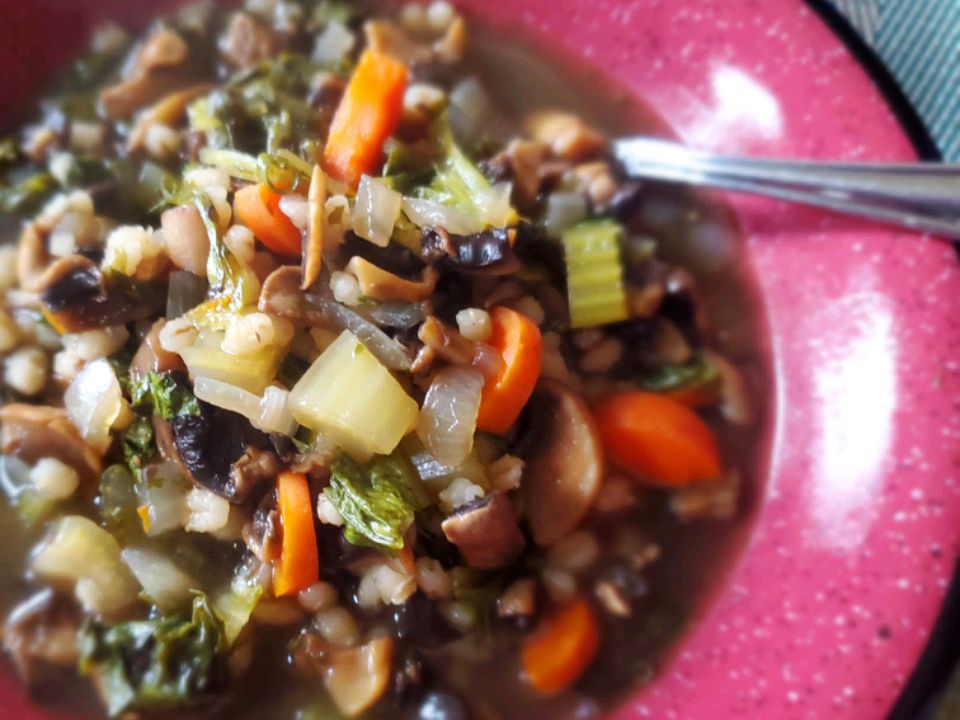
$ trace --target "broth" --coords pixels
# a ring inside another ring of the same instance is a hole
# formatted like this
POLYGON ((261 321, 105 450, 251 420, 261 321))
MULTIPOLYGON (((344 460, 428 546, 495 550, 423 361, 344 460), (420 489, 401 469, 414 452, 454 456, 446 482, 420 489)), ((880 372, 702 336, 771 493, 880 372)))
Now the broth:
MULTIPOLYGON (((514 629, 497 623, 478 637, 458 640, 436 649, 418 649, 427 676, 469 698, 472 713, 478 720, 521 717, 546 720, 589 717, 612 708, 653 677, 664 658, 722 578, 749 530, 752 495, 757 492, 761 418, 749 427, 736 427, 709 413, 707 419, 716 434, 727 466, 736 466, 741 472, 740 510, 734 519, 704 523, 682 523, 663 509, 663 499, 652 492, 648 509, 639 511, 635 525, 659 543, 662 556, 644 572, 649 588, 641 609, 628 619, 604 620, 605 628, 620 639, 604 642, 599 659, 576 685, 546 700, 519 682, 518 649, 523 636, 514 629)), ((739 268, 739 229, 730 211, 712 196, 665 185, 650 185, 631 231, 656 237, 663 259, 689 268, 697 277, 703 301, 715 327, 714 345, 747 374, 758 408, 766 392, 752 287, 739 268)), ((628 133, 670 134, 654 110, 611 84, 596 71, 583 68, 472 24, 468 69, 480 78, 507 123, 503 129, 513 135, 517 119, 532 109, 554 107, 573 111, 612 136, 628 133)), ((234 720, 269 718, 307 720, 338 717, 315 680, 294 679, 285 673, 289 642, 297 629, 268 627, 270 637, 258 640, 253 664, 225 706, 213 715, 234 720)), ((0 531, 7 550, 0 559, 0 608, 5 614, 31 587, 23 578, 23 560, 40 533, 23 533, 12 509, 0 503, 0 531)), ((55 692, 41 692, 41 697, 55 707, 99 718, 103 713, 86 684, 64 679, 55 692)), ((616 532, 597 523, 587 524, 605 543, 614 543, 616 532)), ((371 717, 393 717, 397 707, 382 704, 371 712, 371 717)), ((391 611, 384 611, 366 624, 389 628, 391 611)))

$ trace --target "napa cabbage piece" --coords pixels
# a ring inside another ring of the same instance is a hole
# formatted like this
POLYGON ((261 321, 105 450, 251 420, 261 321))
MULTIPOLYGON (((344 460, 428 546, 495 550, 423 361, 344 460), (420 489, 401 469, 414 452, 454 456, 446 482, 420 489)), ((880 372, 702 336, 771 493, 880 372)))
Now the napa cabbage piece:
POLYGON ((242 563, 232 578, 230 582, 213 595, 213 608, 223 624, 225 642, 229 646, 234 642, 242 630, 247 624, 263 593, 263 589, 259 582, 253 577, 253 573, 242 563))
POLYGON ((413 522, 415 512, 428 506, 429 498, 414 468, 402 453, 396 452, 389 456, 378 456, 362 467, 345 453, 338 456, 331 465, 331 481, 324 494, 337 508, 346 523, 344 535, 350 543, 386 550, 401 550, 404 546, 404 534, 413 522))
POLYGON ((364 460, 375 454, 387 455, 393 452, 404 436, 416 426, 419 407, 387 369, 350 331, 344 331, 311 366, 291 391, 289 402, 295 421, 328 437, 356 459, 364 460))
POLYGON ((109 714, 113 717, 132 711, 163 711, 197 706, 213 700, 225 687, 228 680, 228 671, 224 652, 227 648, 223 623, 219 620, 206 596, 199 593, 194 597, 191 616, 162 616, 154 619, 107 625, 91 620, 82 629, 79 640, 80 661, 79 666, 81 673, 95 678, 109 714))
POLYGON ((622 321, 629 316, 623 276, 623 267, 621 257, 621 243, 624 231, 620 224, 610 219, 593 219, 580 222, 562 233, 567 276, 567 288, 572 328, 582 328, 622 321))
POLYGON ((501 183, 492 185, 457 144, 447 118, 444 114, 434 124, 431 143, 412 145, 392 142, 384 171, 389 185, 410 195, 403 200, 404 214, 418 226, 437 226, 457 234, 469 235, 493 227, 498 228, 516 224, 518 216, 510 203, 511 183, 501 183))

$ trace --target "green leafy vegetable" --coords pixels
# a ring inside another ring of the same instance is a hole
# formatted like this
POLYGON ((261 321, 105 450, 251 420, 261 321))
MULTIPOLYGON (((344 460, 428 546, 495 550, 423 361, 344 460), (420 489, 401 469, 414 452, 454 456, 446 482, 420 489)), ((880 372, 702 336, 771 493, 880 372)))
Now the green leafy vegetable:
POLYGON ((413 521, 415 512, 427 506, 429 500, 414 468, 404 456, 396 452, 389 456, 378 456, 362 467, 344 453, 333 461, 331 468, 331 482, 325 493, 346 521, 345 537, 350 543, 390 550, 401 550, 404 546, 403 535, 413 521))
POLYGON ((23 176, 15 173, 0 183, 0 212, 25 215, 35 212, 58 188, 56 180, 49 172, 41 171, 23 176))
POLYGON ((716 368, 703 357, 699 355, 688 363, 679 365, 666 365, 644 372, 639 378, 639 382, 644 389, 656 392, 668 392, 683 389, 698 388, 709 389, 719 385, 720 378, 716 368))
POLYGON ((99 491, 99 505, 101 524, 124 544, 143 537, 142 523, 137 513, 139 503, 137 491, 137 477, 123 465, 115 464, 107 468, 101 475, 99 491))
POLYGON ((166 420, 184 416, 200 416, 200 409, 198 401, 189 389, 172 375, 167 373, 160 374, 152 372, 131 387, 131 398, 133 406, 152 405, 155 412, 166 420))
POLYGON ((226 646, 223 626, 204 595, 198 593, 194 600, 191 617, 166 617, 107 626, 95 621, 88 622, 81 631, 79 643, 81 673, 95 676, 110 715, 115 717, 129 711, 161 711, 200 705, 213 699, 226 684, 228 676, 224 653, 226 646))
POLYGON ((142 470, 159 457, 156 449, 153 425, 150 418, 138 415, 134 421, 122 434, 121 439, 125 461, 136 479, 140 479, 142 470))
POLYGON ((246 566, 241 564, 229 584, 224 587, 213 597, 213 606, 218 616, 224 624, 224 634, 227 645, 231 645, 248 622, 261 597, 263 589, 246 566))

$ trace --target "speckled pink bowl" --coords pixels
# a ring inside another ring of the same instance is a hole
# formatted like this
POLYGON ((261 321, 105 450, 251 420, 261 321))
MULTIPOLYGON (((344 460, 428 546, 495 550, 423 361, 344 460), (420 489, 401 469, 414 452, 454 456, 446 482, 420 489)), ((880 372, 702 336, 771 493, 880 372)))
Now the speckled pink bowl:
MULTIPOLYGON (((748 269, 757 276, 773 377, 765 477, 751 537, 654 684, 627 703, 618 718, 881 718, 890 709, 926 642, 960 548, 960 355, 960 330, 955 311, 960 282, 954 250, 939 242, 765 201, 732 198, 746 236, 748 269)), ((863 70, 831 31, 799 0, 464 0, 463 5, 497 25, 512 24, 563 52, 601 67, 656 108, 686 143, 710 150, 841 160, 908 160, 916 158, 908 139, 863 70)), ((0 67, 5 67, 4 106, 11 106, 49 69, 77 48, 93 15, 135 20, 172 3, 147 0, 0 1, 0 67)), ((10 678, 0 679, 0 717, 35 718, 10 678)))

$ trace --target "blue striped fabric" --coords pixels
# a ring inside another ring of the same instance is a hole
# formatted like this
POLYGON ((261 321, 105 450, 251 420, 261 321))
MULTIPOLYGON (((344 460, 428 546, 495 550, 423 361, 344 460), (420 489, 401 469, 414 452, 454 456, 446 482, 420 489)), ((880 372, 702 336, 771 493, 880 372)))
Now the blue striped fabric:
POLYGON ((832 0, 877 52, 912 102, 947 160, 960 161, 960 0, 832 0))

